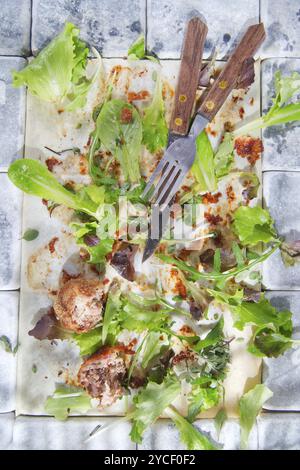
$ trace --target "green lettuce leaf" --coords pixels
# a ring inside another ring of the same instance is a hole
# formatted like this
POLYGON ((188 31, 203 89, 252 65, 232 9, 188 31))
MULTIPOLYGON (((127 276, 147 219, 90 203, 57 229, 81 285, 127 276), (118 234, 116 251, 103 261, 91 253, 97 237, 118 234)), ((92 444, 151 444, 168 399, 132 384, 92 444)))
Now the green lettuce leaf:
POLYGON ((96 122, 97 130, 97 134, 104 147, 114 155, 120 163, 125 179, 133 183, 139 182, 140 178, 140 170, 139 166, 141 149, 142 135, 142 126, 141 119, 138 112, 132 105, 120 100, 111 100, 104 104, 100 112, 96 122))
POLYGON ((58 204, 62 204, 70 208, 87 213, 89 215, 96 217, 96 213, 98 206, 94 201, 87 197, 82 197, 82 195, 73 193, 64 188, 56 179, 52 173, 41 163, 38 161, 30 159, 19 159, 11 164, 8 171, 8 176, 15 185, 24 192, 31 195, 37 196, 43 199, 49 200, 58 204))
POLYGON ((130 47, 127 54, 128 60, 134 61, 139 60, 146 59, 150 60, 154 62, 159 62, 159 60, 153 54, 149 53, 146 52, 145 42, 145 38, 143 34, 141 34, 137 39, 130 47))
POLYGON ((46 413, 54 417, 59 420, 66 420, 70 413, 86 413, 91 407, 91 399, 87 393, 82 389, 77 387, 64 385, 60 384, 57 387, 53 395, 47 398, 45 405, 45 409, 46 413))
POLYGON ((71 227, 74 231, 75 240, 78 245, 83 247, 89 254, 89 258, 88 262, 94 264, 99 264, 103 263, 106 259, 106 255, 111 252, 114 242, 114 238, 108 238, 107 234, 103 234, 103 238, 98 238, 99 222, 89 222, 87 223, 72 223, 71 227), (88 241, 91 240, 91 243, 88 241))
POLYGON ((118 313, 122 305, 120 298, 121 292, 113 287, 109 292, 108 296, 105 309, 104 316, 102 332, 102 340, 103 344, 107 343, 112 344, 116 341, 116 338, 120 331, 120 328, 118 318, 118 313))
POLYGON ((222 141, 220 144, 214 157, 215 173, 217 178, 221 178, 229 173, 231 167, 234 160, 234 141, 232 135, 229 133, 225 133, 222 141))
POLYGON ((151 104, 144 111, 144 115, 142 120, 143 130, 143 143, 151 153, 153 153, 162 148, 166 147, 168 138, 168 128, 166 123, 164 102, 162 96, 162 82, 161 77, 157 76, 155 88, 153 98, 151 104))
POLYGON ((146 369, 153 360, 161 355, 163 351, 167 349, 170 345, 169 340, 167 335, 160 332, 154 331, 150 331, 147 335, 145 339, 141 353, 142 358, 141 363, 142 368, 146 369))
POLYGON ((23 70, 13 72, 13 85, 17 87, 25 85, 32 94, 38 97, 42 100, 54 103, 58 106, 63 106, 67 97, 66 109, 71 111, 86 104, 86 96, 94 79, 98 72, 97 71, 92 79, 87 79, 86 74, 87 57, 89 50, 84 43, 78 38, 79 30, 71 23, 66 23, 64 30, 51 41, 23 70))
POLYGON ((217 382, 209 377, 204 377, 202 376, 192 381, 192 389, 188 396, 188 421, 193 422, 201 412, 209 409, 215 406, 219 403, 221 396, 221 389, 217 382))
POLYGON ((217 450, 220 448, 215 445, 209 437, 194 426, 182 416, 172 407, 168 407, 168 414, 176 426, 179 431, 181 440, 185 445, 188 450, 217 450))
POLYGON ((268 243, 276 238, 276 233, 274 229, 274 222, 268 211, 259 207, 240 206, 234 213, 232 226, 233 230, 243 245, 253 246, 260 242, 268 243))
POLYGON ((222 316, 220 319, 212 329, 206 336, 205 338, 196 343, 196 345, 192 347, 195 351, 199 352, 203 349, 207 348, 207 347, 216 345, 219 342, 224 338, 223 330, 224 326, 224 320, 222 316))
POLYGON ((285 105, 285 103, 291 99, 300 89, 300 75, 296 72, 294 72, 289 76, 282 77, 281 72, 277 71, 275 74, 275 97, 273 100, 273 104, 267 113, 267 114, 244 125, 234 131, 233 136, 235 137, 239 135, 245 135, 255 130, 272 126, 300 120, 300 102, 285 105))
POLYGON ((101 327, 96 327, 88 332, 79 334, 74 333, 72 337, 79 347, 80 349, 80 355, 83 356, 87 355, 91 355, 99 349, 102 344, 101 338, 102 334, 102 330, 101 327))
POLYGON ((221 431, 224 425, 228 418, 226 411, 224 408, 221 408, 216 415, 214 419, 214 423, 218 438, 219 439, 221 431))
POLYGON ((241 434, 241 448, 245 450, 248 446, 248 441, 250 433, 255 423, 257 416, 261 410, 263 405, 267 400, 273 396, 273 394, 271 390, 263 384, 257 384, 254 388, 243 395, 240 400, 239 405, 240 420, 241 434))
POLYGON ((137 443, 142 443, 142 437, 145 430, 158 419, 162 413, 177 397, 180 394, 181 388, 180 384, 177 379, 173 376, 168 375, 161 384, 149 381, 144 389, 139 392, 133 399, 134 405, 134 409, 130 416, 133 422, 130 434, 132 440, 137 443))
POLYGON ((208 191, 213 193, 217 188, 217 183, 215 174, 214 159, 214 155, 212 147, 208 137, 204 130, 196 139, 196 154, 194 162, 191 171, 195 179, 199 186, 199 191, 202 192, 208 191))

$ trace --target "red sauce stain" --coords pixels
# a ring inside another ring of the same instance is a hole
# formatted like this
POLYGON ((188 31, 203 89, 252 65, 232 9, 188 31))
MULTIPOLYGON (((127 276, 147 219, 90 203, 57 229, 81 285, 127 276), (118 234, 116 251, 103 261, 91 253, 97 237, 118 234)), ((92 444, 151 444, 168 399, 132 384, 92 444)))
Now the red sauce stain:
POLYGON ((171 269, 171 276, 174 277, 176 282, 174 287, 173 292, 179 295, 181 296, 179 297, 186 298, 187 296, 187 291, 185 286, 182 281, 178 275, 178 270, 176 269, 171 269))
POLYGON ((240 119, 243 119, 245 114, 245 111, 243 107, 240 107, 239 110, 239 115, 240 119))
POLYGON ((215 193, 217 194, 212 194, 209 192, 207 193, 205 193, 202 197, 202 202, 206 205, 210 204, 214 204, 217 203, 222 195, 222 193, 220 192, 215 193))
POLYGON ((121 123, 123 124, 127 124, 131 123, 133 118, 132 114, 132 110, 126 107, 124 107, 121 112, 120 119, 121 123))
POLYGON ((214 138, 217 134, 218 133, 214 130, 208 125, 206 129, 207 134, 209 134, 213 136, 214 138))
POLYGON ((259 158, 263 149, 263 145, 261 139, 257 138, 254 138, 250 136, 243 136, 235 139, 235 147, 237 154, 243 158, 247 158, 248 162, 253 166, 259 158))
POLYGON ((218 223, 222 222, 223 219, 222 218, 220 215, 215 215, 208 212, 205 212, 204 215, 205 219, 207 220, 209 224, 213 225, 217 225, 218 223))
POLYGON ((80 174, 84 175, 88 173, 87 162, 86 158, 82 155, 80 155, 79 168, 80 174))
POLYGON ((50 241, 48 245, 50 253, 54 253, 55 251, 55 245, 58 240, 58 237, 53 237, 50 241))
POLYGON ((148 91, 146 90, 142 90, 138 92, 128 92, 127 97, 130 104, 133 101, 144 100, 148 98, 150 96, 148 91))
POLYGON ((48 170, 52 172, 54 167, 57 165, 61 165, 63 163, 54 157, 51 157, 47 159, 46 160, 45 162, 48 169, 48 170))
POLYGON ((226 193, 229 203, 235 202, 234 201, 236 198, 236 196, 233 190, 233 187, 230 185, 228 185, 226 189, 226 193))
POLYGON ((103 284, 106 285, 110 282, 108 278, 106 278, 103 280, 103 284))

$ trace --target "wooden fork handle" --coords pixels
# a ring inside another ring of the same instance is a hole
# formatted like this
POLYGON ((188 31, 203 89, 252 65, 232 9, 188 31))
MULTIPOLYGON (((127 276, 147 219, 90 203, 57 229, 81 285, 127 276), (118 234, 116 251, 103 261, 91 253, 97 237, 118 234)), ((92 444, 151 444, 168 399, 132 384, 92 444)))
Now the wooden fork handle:
POLYGON ((250 26, 233 52, 224 68, 207 94, 203 103, 202 103, 197 111, 199 113, 211 121, 217 113, 234 87, 241 71, 244 61, 252 57, 256 51, 265 39, 265 32, 263 22, 255 25, 250 26))
POLYGON ((174 105, 170 127, 170 131, 184 136, 188 133, 198 82, 205 39, 207 34, 207 26, 197 17, 193 17, 188 23, 185 35, 184 43, 181 56, 181 62, 177 86, 176 88, 174 105))

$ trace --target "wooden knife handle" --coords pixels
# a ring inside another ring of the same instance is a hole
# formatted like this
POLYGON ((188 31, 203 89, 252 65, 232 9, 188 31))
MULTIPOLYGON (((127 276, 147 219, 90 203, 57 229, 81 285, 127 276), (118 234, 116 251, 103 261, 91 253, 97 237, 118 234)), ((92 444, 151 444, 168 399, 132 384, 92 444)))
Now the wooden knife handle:
POLYGON ((178 80, 176 89, 174 107, 171 120, 170 129, 173 133, 184 135, 188 133, 198 82, 205 39, 207 34, 207 26, 198 17, 194 17, 189 21, 187 26, 183 48, 181 56, 181 62, 178 80))
POLYGON ((251 58, 265 39, 265 32, 263 22, 255 25, 250 26, 233 52, 224 68, 201 104, 197 112, 206 117, 210 121, 212 120, 219 110, 234 87, 239 76, 242 67, 245 60, 251 58))

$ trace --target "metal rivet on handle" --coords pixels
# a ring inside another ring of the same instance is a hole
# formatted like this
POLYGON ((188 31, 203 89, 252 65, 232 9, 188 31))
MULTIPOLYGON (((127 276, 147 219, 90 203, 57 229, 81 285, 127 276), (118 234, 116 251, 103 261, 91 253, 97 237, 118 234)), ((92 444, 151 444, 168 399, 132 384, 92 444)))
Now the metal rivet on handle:
POLYGON ((207 101, 207 103, 205 105, 207 109, 207 110, 212 111, 214 109, 215 105, 216 104, 212 101, 207 101))
POLYGON ((177 126, 181 126, 183 122, 181 118, 177 117, 177 119, 176 117, 174 121, 176 125, 177 126))
POLYGON ((219 88, 223 90, 227 88, 228 86, 228 82, 225 80, 221 80, 219 84, 219 88))
POLYGON ((180 95, 179 96, 179 101, 183 103, 186 102, 187 98, 187 96, 182 94, 180 95))

